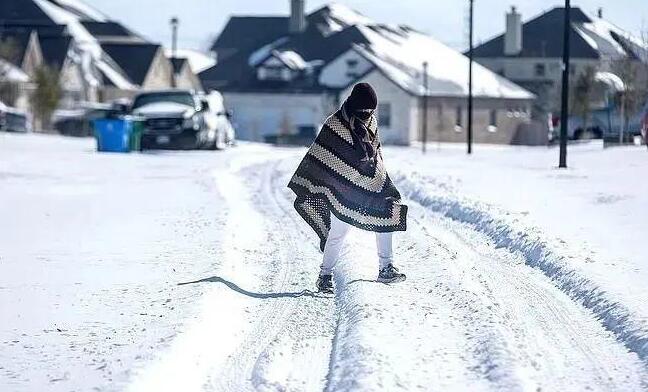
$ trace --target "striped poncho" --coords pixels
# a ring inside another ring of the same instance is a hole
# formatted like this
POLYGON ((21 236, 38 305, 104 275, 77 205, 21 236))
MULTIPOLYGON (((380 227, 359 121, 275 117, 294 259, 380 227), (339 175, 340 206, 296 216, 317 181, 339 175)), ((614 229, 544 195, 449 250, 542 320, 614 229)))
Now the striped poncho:
POLYGON ((406 231, 407 206, 401 204, 401 197, 385 170, 381 151, 376 118, 373 114, 368 123, 368 127, 373 136, 371 142, 377 153, 375 159, 367 161, 365 153, 352 133, 350 122, 344 110, 340 109, 326 120, 319 134, 295 172, 288 186, 297 196, 294 207, 304 220, 315 230, 320 240, 320 250, 324 249, 330 227, 330 217, 331 213, 344 222, 365 230, 378 232, 406 231))

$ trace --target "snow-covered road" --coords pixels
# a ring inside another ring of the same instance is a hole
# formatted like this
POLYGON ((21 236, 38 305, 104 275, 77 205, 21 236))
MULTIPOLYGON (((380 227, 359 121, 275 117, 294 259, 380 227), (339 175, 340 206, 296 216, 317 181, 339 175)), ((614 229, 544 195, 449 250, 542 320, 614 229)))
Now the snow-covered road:
MULTIPOLYGON (((579 301, 543 268, 532 268, 525 253, 500 243, 488 232, 440 209, 417 176, 411 176, 404 151, 389 151, 398 170, 396 183, 410 198, 409 231, 395 235, 397 260, 409 279, 404 283, 390 286, 376 283, 375 243, 369 233, 353 230, 335 277, 336 295, 329 297, 312 292, 320 257, 314 234, 292 209, 292 194, 285 186, 304 150, 246 144, 224 152, 193 152, 128 155, 95 154, 89 141, 40 136, 0 135, 0 352, 0 391, 66 390, 197 391, 273 391, 406 390, 635 391, 648 390, 648 371, 640 349, 630 344, 593 309, 579 301)), ((431 181, 437 192, 446 185, 431 181)), ((646 291, 634 293, 637 299, 646 298, 646 291)), ((639 329, 647 327, 638 317, 639 329)))

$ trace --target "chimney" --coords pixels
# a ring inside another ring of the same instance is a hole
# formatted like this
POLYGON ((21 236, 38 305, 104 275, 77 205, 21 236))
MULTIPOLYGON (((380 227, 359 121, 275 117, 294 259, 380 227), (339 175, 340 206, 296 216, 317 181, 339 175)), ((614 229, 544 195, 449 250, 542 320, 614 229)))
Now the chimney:
POLYGON ((522 24, 521 15, 516 11, 516 7, 512 6, 510 12, 506 14, 506 27, 504 41, 504 54, 507 56, 514 56, 519 54, 522 50, 522 24))
POLYGON ((304 31, 306 27, 305 10, 305 0, 291 0, 291 12, 289 24, 289 32, 292 34, 298 34, 304 31))

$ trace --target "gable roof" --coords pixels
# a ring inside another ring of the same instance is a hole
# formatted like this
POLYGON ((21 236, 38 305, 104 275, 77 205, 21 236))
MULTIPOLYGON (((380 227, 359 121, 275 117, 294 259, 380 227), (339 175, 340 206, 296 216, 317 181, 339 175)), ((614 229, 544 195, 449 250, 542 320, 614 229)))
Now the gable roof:
POLYGON ((185 58, 171 57, 170 60, 173 67, 173 71, 176 75, 177 74, 181 73, 184 67, 189 65, 189 61, 185 58))
MULTIPOLYGON (((565 12, 565 7, 556 7, 524 23, 522 27, 522 51, 516 56, 506 56, 504 52, 504 34, 499 35, 478 46, 474 50, 474 56, 478 58, 511 57, 536 58, 540 57, 561 58, 563 49, 563 31, 565 12)), ((633 41, 629 34, 600 18, 595 18, 590 16, 577 7, 573 7, 571 11, 570 42, 571 58, 598 59, 604 57, 616 57, 629 54, 622 47, 619 42, 633 41)))
POLYGON ((73 40, 71 36, 47 36, 43 37, 39 37, 40 44, 43 57, 44 63, 58 71, 60 71, 67 57, 73 40))
POLYGON ((0 34, 0 40, 4 44, 9 46, 9 53, 10 57, 4 59, 21 68, 31 39, 31 31, 26 33, 13 31, 6 31, 1 33, 0 34))
MULTIPOLYGON (((424 34, 406 27, 372 26, 360 26, 361 31, 365 34, 370 43, 366 45, 354 45, 353 49, 359 53, 390 81, 411 95, 422 96, 426 94, 436 96, 461 97, 468 95, 468 58, 455 50, 424 34), (427 90, 425 89, 422 65, 427 62, 427 90)), ((475 96, 489 98, 524 99, 533 99, 534 95, 510 81, 478 64, 473 64, 474 75, 473 86, 475 96)))
MULTIPOLYGON (((218 64, 198 74, 205 87, 224 90, 229 89, 244 90, 268 88, 268 82, 261 86, 256 79, 254 67, 277 52, 277 54, 295 52, 304 62, 325 64, 351 48, 354 43, 368 43, 364 36, 352 22, 362 20, 358 13, 341 6, 331 5, 320 8, 307 16, 308 25, 301 34, 288 34, 288 18, 268 17, 267 24, 262 21, 267 17, 233 17, 211 48, 215 50, 222 48, 235 49, 234 53, 225 59, 219 58, 218 64), (254 33, 248 38, 240 41, 241 47, 228 47, 235 44, 238 36, 248 37, 248 31, 256 31, 257 23, 261 26, 272 26, 272 34, 266 35, 254 33), (329 21, 328 16, 336 12, 335 21, 329 21)), ((298 80, 289 87, 304 91, 320 91, 327 88, 317 84, 317 77, 310 80, 298 80)))
POLYGON ((4 21, 18 21, 24 24, 57 24, 32 0, 2 0, 0 3, 0 19, 4 24, 4 21))
MULTIPOLYGON (((462 96, 467 94, 468 58, 426 35, 406 26, 394 26, 377 23, 357 12, 338 4, 330 4, 315 11, 307 16, 307 28, 299 34, 284 34, 273 40, 259 38, 254 49, 243 48, 199 75, 205 87, 228 91, 259 91, 314 92, 340 88, 319 81, 318 71, 346 52, 355 50, 372 64, 372 70, 378 70, 396 85, 413 95, 424 94, 421 68, 424 61, 428 62, 430 87, 427 93, 448 96, 462 96), (270 57, 274 57, 293 70, 301 72, 300 76, 289 82, 257 81, 256 68, 270 57)), ((496 98, 530 99, 534 97, 531 93, 483 67, 476 65, 475 91, 477 95, 496 98)), ((238 31, 239 34, 245 35, 246 31, 238 31)))
POLYGON ((239 50, 244 50, 257 47, 261 44, 275 40, 288 33, 288 28, 289 18, 281 16, 233 16, 229 20, 220 34, 211 47, 212 50, 235 48, 239 50))
POLYGON ((105 43, 100 46, 119 66, 134 84, 140 85, 144 82, 149 70, 156 55, 161 50, 161 46, 157 44, 143 43, 105 43))

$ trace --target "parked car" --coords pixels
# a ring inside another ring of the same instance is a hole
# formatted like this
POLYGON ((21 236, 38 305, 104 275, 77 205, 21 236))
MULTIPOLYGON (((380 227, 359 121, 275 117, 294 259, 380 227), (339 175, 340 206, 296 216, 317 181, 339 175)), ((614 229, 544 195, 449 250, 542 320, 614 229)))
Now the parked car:
POLYGON ((61 134, 69 136, 85 137, 94 135, 94 131, 93 124, 95 120, 112 116, 114 114, 126 112, 127 108, 117 104, 86 103, 77 109, 69 110, 57 110, 52 117, 53 127, 61 134))
MULTIPOLYGON (((570 139, 578 140, 589 139, 601 139, 618 141, 622 127, 621 112, 617 109, 613 108, 611 109, 603 108, 592 110, 589 117, 588 125, 585 126, 583 118, 576 116, 571 116, 569 119, 568 134, 570 139)), ((634 136, 640 135, 641 129, 641 125, 645 110, 643 110, 631 116, 625 127, 624 138, 631 141, 634 136)))
POLYGON ((202 95, 189 90, 169 90, 153 91, 141 93, 134 98, 131 110, 132 114, 143 119, 144 125, 142 140, 142 148, 220 149, 233 141, 233 129, 229 121, 229 115, 224 109, 221 96, 217 93, 202 95))
POLYGON ((26 112, 20 110, 6 105, 0 102, 0 130, 8 132, 17 132, 24 133, 32 131, 32 124, 30 119, 26 112))

